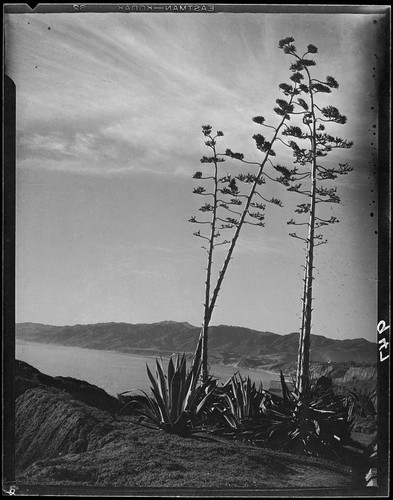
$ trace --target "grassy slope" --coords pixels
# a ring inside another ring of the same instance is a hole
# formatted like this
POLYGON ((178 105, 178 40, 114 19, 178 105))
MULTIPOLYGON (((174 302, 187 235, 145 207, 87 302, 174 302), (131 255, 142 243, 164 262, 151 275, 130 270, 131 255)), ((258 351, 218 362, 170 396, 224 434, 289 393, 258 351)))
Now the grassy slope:
POLYGON ((18 477, 18 483, 48 485, 132 487, 131 488, 153 487, 166 488, 260 488, 264 489, 289 488, 349 488, 351 483, 351 475, 349 467, 318 459, 300 458, 289 454, 258 448, 242 443, 209 438, 202 436, 191 438, 183 438, 139 426, 128 416, 129 421, 118 422, 114 429, 102 438, 98 448, 80 453, 75 453, 35 463, 18 477))
POLYGON ((16 384, 18 397, 16 403, 16 457, 18 469, 17 483, 20 487, 32 485, 47 486, 97 486, 115 488, 178 488, 258 489, 337 488, 350 489, 352 484, 359 486, 348 465, 321 459, 302 457, 201 434, 193 438, 185 438, 141 427, 133 416, 116 417, 114 413, 103 410, 101 396, 97 401, 101 409, 94 407, 94 399, 97 395, 97 388, 81 381, 44 376, 25 363, 17 362, 16 384))

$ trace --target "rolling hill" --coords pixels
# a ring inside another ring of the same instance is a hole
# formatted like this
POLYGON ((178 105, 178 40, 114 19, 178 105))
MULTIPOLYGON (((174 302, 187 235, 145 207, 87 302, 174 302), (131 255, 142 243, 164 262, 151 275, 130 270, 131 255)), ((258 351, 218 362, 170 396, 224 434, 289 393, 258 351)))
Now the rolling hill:
MULTIPOLYGON (((17 323, 16 328, 16 339, 26 341, 130 353, 134 353, 140 350, 156 353, 170 354, 174 352, 193 352, 201 329, 185 322, 164 321, 150 324, 106 323, 66 326, 56 326, 33 323, 17 323)), ((285 363, 292 363, 296 360, 298 344, 298 333, 291 333, 287 335, 281 335, 270 332, 263 332, 241 327, 220 325, 210 327, 209 346, 209 354, 215 362, 237 363, 241 366, 264 366, 285 363)), ((310 358, 312 362, 325 363, 330 361, 334 363, 352 363, 375 364, 377 359, 377 345, 361 338, 350 340, 337 340, 312 334, 310 358)))

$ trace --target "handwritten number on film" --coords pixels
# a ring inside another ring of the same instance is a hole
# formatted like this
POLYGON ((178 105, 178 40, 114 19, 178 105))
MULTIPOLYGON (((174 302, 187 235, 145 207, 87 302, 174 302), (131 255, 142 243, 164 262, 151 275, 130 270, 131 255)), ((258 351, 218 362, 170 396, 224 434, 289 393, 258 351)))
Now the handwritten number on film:
POLYGON ((390 328, 390 325, 386 326, 385 320, 384 322, 383 320, 378 323, 377 328, 378 335, 379 337, 378 342, 379 346, 379 350, 380 362, 384 361, 389 358, 389 348, 388 350, 389 343, 386 339, 385 337, 380 337, 384 332, 390 328))

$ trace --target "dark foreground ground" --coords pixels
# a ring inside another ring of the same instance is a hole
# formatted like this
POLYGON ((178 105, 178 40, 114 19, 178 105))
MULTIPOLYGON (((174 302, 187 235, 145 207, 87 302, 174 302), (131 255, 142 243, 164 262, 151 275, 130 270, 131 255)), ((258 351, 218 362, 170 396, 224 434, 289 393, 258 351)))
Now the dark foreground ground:
MULTIPOLYGON (((16 483, 19 488, 58 486, 62 492, 68 487, 78 487, 97 486, 111 489, 124 488, 138 489, 157 488, 164 493, 167 488, 200 490, 213 488, 223 491, 230 489, 283 490, 323 488, 351 492, 363 487, 364 467, 359 454, 346 451, 341 463, 315 458, 302 457, 201 434, 189 439, 141 427, 133 416, 118 416, 118 401, 95 386, 70 378, 48 377, 24 362, 16 361, 16 483)), ((370 441, 371 437, 363 437, 363 447, 370 441)))

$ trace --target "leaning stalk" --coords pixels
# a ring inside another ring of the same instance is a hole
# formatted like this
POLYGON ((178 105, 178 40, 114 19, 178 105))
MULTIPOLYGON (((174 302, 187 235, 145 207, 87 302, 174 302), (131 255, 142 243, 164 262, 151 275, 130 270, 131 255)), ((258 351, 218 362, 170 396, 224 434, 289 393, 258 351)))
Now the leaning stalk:
MULTIPOLYGON (((205 301, 205 311, 203 328, 201 332, 203 349, 202 364, 202 380, 206 381, 208 376, 207 359, 207 351, 208 329, 215 305, 234 250, 247 215, 251 203, 259 182, 262 176, 265 165, 269 158, 270 152, 267 151, 259 169, 246 200, 241 216, 234 235, 232 239, 222 267, 208 307, 206 307, 208 300, 205 301)), ((208 273, 209 277, 206 282, 206 299, 208 299, 208 294, 210 290, 211 260, 209 257, 208 273)), ((285 121, 286 117, 284 116, 275 131, 271 143, 273 145, 277 137, 279 132, 285 121)), ((217 188, 217 164, 215 160, 215 179, 217 188)), ((210 247, 213 251, 214 245, 212 245, 213 237, 210 237, 210 247)), ((290 105, 293 98, 293 93, 290 100, 290 105)), ((215 234, 212 231, 212 236, 215 234)), ((217 192, 216 188, 215 197, 217 192)))

